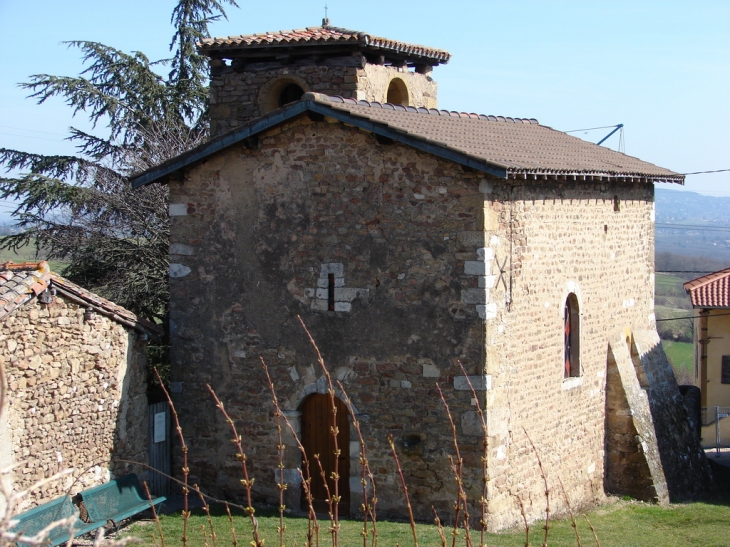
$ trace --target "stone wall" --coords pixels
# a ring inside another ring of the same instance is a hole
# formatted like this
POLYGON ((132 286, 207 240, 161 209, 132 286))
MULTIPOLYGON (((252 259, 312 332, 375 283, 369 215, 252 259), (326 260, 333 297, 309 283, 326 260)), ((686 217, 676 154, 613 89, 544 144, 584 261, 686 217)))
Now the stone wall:
MULTIPOLYGON (((544 515, 543 482, 527 435, 539 450, 553 491, 551 507, 557 514, 566 510, 556 482, 560 477, 575 508, 603 500, 605 393, 609 337, 616 332, 653 329, 653 187, 638 183, 571 180, 499 180, 399 144, 380 144, 372 134, 334 122, 303 119, 269 130, 254 148, 236 145, 189 169, 183 180, 171 181, 171 334, 173 342, 173 388, 190 449, 192 479, 221 497, 241 497, 239 466, 234 457, 227 428, 204 389, 211 383, 240 427, 260 498, 275 500, 276 441, 272 410, 258 355, 267 361, 286 413, 298 429, 300 405, 309 394, 326 391, 315 356, 297 321, 297 314, 307 324, 335 378, 344 384, 360 417, 378 487, 379 514, 404 516, 405 508, 386 440, 391 433, 398 444, 415 514, 419 519, 431 520, 431 503, 444 515, 450 513, 456 491, 447 458, 453 451, 449 424, 434 384, 439 382, 457 425, 470 500, 481 497, 481 429, 460 362, 472 379, 488 418, 488 501, 492 530, 519 522, 518 497, 524 501, 530 519, 544 515), (572 292, 580 302, 581 376, 563 379, 563 306, 572 292)), ((355 445, 349 449, 353 514, 359 506, 359 464, 355 445)), ((289 438, 285 466, 292 483, 296 481, 299 456, 289 438)), ((299 506, 298 486, 289 487, 289 505, 299 506)))
MULTIPOLYGON (((174 390, 190 449, 191 472, 195 481, 224 496, 241 497, 240 469, 232 454, 228 432, 204 388, 209 381, 239 424, 260 497, 274 498, 276 457, 273 413, 258 355, 266 359, 285 407, 296 424, 300 404, 307 394, 324 390, 314 354, 295 316, 302 315, 335 378, 342 381, 361 417, 369 457, 378 481, 380 514, 406 515, 386 437, 391 433, 402 448, 406 439, 418 445, 403 463, 418 518, 429 519, 431 502, 441 511, 451 511, 454 484, 447 461, 452 436, 434 384, 440 382, 456 419, 472 409, 470 392, 455 388, 452 378, 462 376, 459 360, 473 376, 483 373, 484 326, 475 308, 462 305, 462 293, 476 285, 476 278, 463 276, 463 259, 484 243, 477 227, 484 197, 478 192, 480 174, 400 145, 379 145, 372 134, 333 124, 303 119, 262 136, 260 150, 233 147, 190 172, 182 183, 171 182, 171 328, 174 390), (319 292, 331 273, 336 281, 335 312, 326 311, 327 299, 319 292)), ((358 508, 359 468, 356 450, 350 449, 353 509, 358 508)), ((463 447, 471 464, 478 462, 477 441, 468 438, 463 447)), ((288 447, 286 469, 299 467, 299 453, 288 447)), ((468 483, 479 489, 479 477, 470 469, 468 483)), ((299 505, 295 488, 289 487, 290 505, 299 505)))
POLYGON ((608 341, 612 331, 653 327, 653 187, 643 184, 576 181, 529 181, 485 189, 492 202, 487 213, 491 271, 501 277, 487 297, 490 313, 487 326, 487 372, 492 378, 492 389, 488 394, 490 418, 490 506, 497 528, 518 523, 517 498, 523 498, 529 516, 536 519, 544 510, 542 479, 536 471, 536 456, 528 439, 534 441, 553 487, 553 507, 559 511, 564 507, 555 481, 560 477, 574 507, 594 503, 603 499, 605 393, 608 341), (564 378, 564 308, 567 296, 575 293, 579 305, 581 375, 574 378, 564 378))
POLYGON ((400 78, 408 89, 410 106, 437 108, 437 83, 427 74, 423 74, 396 67, 369 64, 361 57, 346 58, 350 65, 337 64, 338 59, 331 59, 332 64, 276 67, 250 65, 244 70, 224 65, 222 61, 213 61, 210 98, 211 136, 217 136, 265 114, 276 107, 280 82, 285 81, 298 85, 306 92, 314 92, 379 102, 386 102, 389 84, 393 78, 400 78))
POLYGON ((19 509, 48 501, 68 491, 74 493, 109 480, 110 476, 144 471, 142 467, 116 462, 123 459, 147 463, 147 408, 144 347, 136 341, 136 334, 110 319, 95 312, 89 320, 84 320, 84 308, 60 296, 55 296, 51 304, 45 305, 33 299, 0 323, 0 361, 6 370, 9 392, 9 403, 5 410, 9 444, 3 444, 2 451, 17 466, 11 478, 14 491, 30 488, 37 481, 64 469, 73 468, 73 474, 35 490, 19 509))

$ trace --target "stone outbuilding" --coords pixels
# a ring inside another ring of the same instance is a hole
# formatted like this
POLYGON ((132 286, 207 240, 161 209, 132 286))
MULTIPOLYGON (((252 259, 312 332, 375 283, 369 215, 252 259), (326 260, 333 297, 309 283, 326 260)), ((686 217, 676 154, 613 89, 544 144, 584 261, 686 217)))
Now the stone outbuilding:
POLYGON ((13 493, 32 488, 19 510, 47 501, 68 492, 74 493, 130 472, 144 472, 144 468, 121 461, 147 462, 147 395, 145 345, 150 336, 159 336, 160 329, 124 308, 88 291, 52 272, 46 262, 0 265, 0 368, 4 371, 7 400, 0 417, 0 468, 15 466, 6 479, 6 486, 13 493), (66 469, 73 469, 71 474, 36 489, 31 487, 40 480, 66 469))
MULTIPOLYGON (((455 502, 456 488, 447 457, 453 453, 450 426, 435 385, 439 384, 457 425, 469 502, 476 505, 482 491, 482 449, 486 441, 488 528, 495 530, 520 522, 520 499, 531 519, 544 515, 544 490, 530 438, 542 458, 553 493, 551 509, 566 511, 556 480, 560 479, 574 507, 597 503, 608 491, 661 502, 700 490, 706 479, 707 464, 689 429, 674 378, 656 335, 653 305, 654 266, 654 183, 684 183, 680 174, 556 131, 534 120, 438 110, 432 68, 449 60, 448 52, 327 26, 315 28, 202 41, 199 49, 211 58, 211 109, 213 138, 207 143, 135 178, 134 184, 164 183, 170 185, 172 385, 187 438, 193 479, 218 496, 241 496, 239 468, 229 441, 230 432, 205 391, 206 382, 216 390, 239 425, 259 498, 276 499, 277 442, 274 415, 259 356, 268 362, 284 411, 311 453, 330 454, 325 381, 297 317, 308 326, 333 376, 343 384, 361 424, 377 486, 379 516, 406 514, 387 440, 389 434, 396 440, 416 517, 431 521, 431 504, 446 518, 455 502), (476 410, 477 403, 486 410, 486 440, 476 410)), ((355 431, 342 422, 338 465, 344 510, 356 514, 363 500, 355 431)), ((300 456, 290 437, 285 454, 288 505, 300 507, 300 456)), ((323 499, 322 485, 315 484, 315 498, 323 499)), ((329 475, 335 458, 323 462, 329 475)))

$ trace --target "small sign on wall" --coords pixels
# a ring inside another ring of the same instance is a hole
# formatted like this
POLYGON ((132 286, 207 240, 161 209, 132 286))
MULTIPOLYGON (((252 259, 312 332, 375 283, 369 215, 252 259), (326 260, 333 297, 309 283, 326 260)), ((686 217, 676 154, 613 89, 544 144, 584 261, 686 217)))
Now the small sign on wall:
POLYGON ((166 440, 166 413, 164 412, 154 414, 154 438, 153 442, 156 443, 162 442, 166 440))
POLYGON ((721 365, 721 384, 730 384, 730 355, 723 355, 721 365))

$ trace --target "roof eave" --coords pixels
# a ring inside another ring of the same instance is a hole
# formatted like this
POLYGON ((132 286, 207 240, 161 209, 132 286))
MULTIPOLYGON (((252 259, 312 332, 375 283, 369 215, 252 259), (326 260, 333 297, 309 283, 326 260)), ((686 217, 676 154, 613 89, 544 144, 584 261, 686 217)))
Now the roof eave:
POLYGON ((685 180, 685 176, 680 174, 668 175, 654 175, 643 173, 620 172, 598 171, 584 171, 566 170, 546 169, 537 168, 533 169, 508 169, 508 176, 516 179, 520 178, 527 179, 532 178, 536 180, 543 179, 552 179, 561 177, 576 180, 593 180, 597 179, 601 180, 605 179, 616 180, 634 180, 640 182, 663 183, 663 182, 683 185, 685 180))

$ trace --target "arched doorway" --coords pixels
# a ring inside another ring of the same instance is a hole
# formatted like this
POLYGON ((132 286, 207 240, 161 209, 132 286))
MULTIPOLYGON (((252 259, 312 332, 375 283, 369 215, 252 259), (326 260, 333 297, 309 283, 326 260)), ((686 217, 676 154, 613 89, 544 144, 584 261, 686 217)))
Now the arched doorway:
MULTIPOLYGON (((339 476, 338 491, 341 498, 339 506, 339 515, 349 515, 350 495, 349 481, 350 469, 348 412, 345 405, 339 398, 335 397, 338 430, 337 441, 339 457, 335 456, 334 440, 331 431, 333 420, 331 399, 329 395, 313 394, 306 399, 302 405, 301 424, 301 440, 310 464, 311 488, 314 509, 318 512, 328 511, 327 492, 314 456, 318 453, 331 495, 334 495, 334 481, 331 477, 336 468, 339 476)), ((302 509, 308 510, 306 498, 303 490, 302 495, 302 509)))

